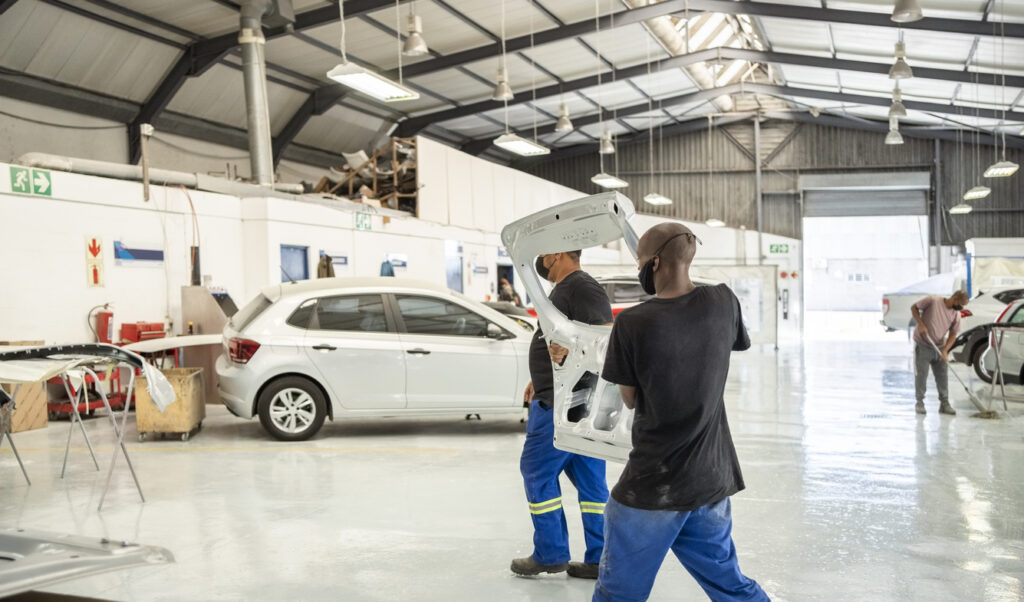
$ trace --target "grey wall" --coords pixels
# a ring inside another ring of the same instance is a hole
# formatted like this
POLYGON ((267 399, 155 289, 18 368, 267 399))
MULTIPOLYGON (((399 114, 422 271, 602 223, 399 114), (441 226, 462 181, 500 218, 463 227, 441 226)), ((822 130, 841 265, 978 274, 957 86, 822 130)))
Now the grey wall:
MULTIPOLYGON (((734 227, 756 228, 755 178, 753 159, 739 148, 753 149, 753 123, 744 123, 714 129, 709 136, 707 130, 663 139, 663 152, 656 140, 654 151, 656 173, 652 187, 649 171, 649 146, 645 141, 620 146, 615 157, 606 157, 605 170, 631 182, 625 192, 643 212, 697 222, 716 216, 734 227), (653 190, 676 200, 674 205, 659 208, 643 205, 642 197, 653 190)), ((769 161, 763 168, 764 231, 801 239, 801 212, 796 180, 801 173, 932 171, 934 180, 935 140, 904 136, 905 145, 884 146, 882 134, 813 124, 800 125, 784 121, 762 122, 762 156, 769 161), (796 135, 773 157, 769 153, 796 129, 796 135)), ((941 184, 943 207, 948 208, 960 202, 962 193, 979 182, 993 188, 991 197, 973 203, 977 211, 965 216, 944 215, 943 244, 958 244, 971 237, 1024 237, 1024 205, 1020 203, 1024 189, 1024 171, 1011 178, 985 180, 980 174, 994 159, 993 148, 981 146, 979 159, 968 139, 963 142, 941 142, 942 173, 941 184), (990 208, 1011 208, 1013 212, 984 212, 990 208)), ((541 162, 528 170, 534 174, 581 191, 600 192, 589 180, 598 170, 598 156, 593 154, 541 162)), ((1023 157, 1021 152, 1010 148, 1006 157, 1019 164, 1023 157)))

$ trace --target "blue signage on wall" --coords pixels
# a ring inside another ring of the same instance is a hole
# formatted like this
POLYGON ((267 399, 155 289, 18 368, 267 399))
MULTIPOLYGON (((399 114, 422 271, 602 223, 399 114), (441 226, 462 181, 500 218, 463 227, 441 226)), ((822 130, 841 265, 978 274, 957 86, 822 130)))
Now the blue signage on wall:
POLYGON ((127 261, 148 262, 164 262, 164 251, 159 249, 146 249, 130 248, 120 241, 114 241, 114 255, 115 259, 118 263, 127 261))

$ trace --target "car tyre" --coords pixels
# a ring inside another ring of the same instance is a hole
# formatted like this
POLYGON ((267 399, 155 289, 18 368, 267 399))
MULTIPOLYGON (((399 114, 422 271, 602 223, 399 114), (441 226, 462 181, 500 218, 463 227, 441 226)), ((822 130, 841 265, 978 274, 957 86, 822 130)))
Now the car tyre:
POLYGON ((272 436, 281 441, 299 441, 308 439, 319 431, 326 417, 326 400, 324 394, 317 385, 308 379, 296 376, 291 376, 278 379, 265 388, 258 399, 258 412, 262 426, 272 436))
POLYGON ((984 368, 983 357, 987 347, 983 344, 976 344, 972 351, 971 360, 975 373, 980 379, 986 383, 992 383, 992 374, 984 368))

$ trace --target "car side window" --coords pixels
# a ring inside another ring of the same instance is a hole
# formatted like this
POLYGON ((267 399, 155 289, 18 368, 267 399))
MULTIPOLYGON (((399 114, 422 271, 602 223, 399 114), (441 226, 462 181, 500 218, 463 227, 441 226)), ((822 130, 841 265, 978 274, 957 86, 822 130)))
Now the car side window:
POLYGON ((304 329, 310 328, 310 321, 315 307, 317 303, 317 299, 309 299, 299 306, 286 321, 290 325, 304 329))
POLYGON ((995 298, 1004 303, 1008 304, 1021 299, 1024 298, 1024 289, 1015 289, 1001 292, 995 295, 995 298))
POLYGON ((1017 309, 1009 321, 1010 324, 1024 324, 1024 305, 1023 305, 1017 309))
POLYGON ((488 320, 458 304, 435 298, 416 296, 399 296, 397 298, 400 311, 408 333, 434 335, 486 337, 488 320))
POLYGON ((639 283, 615 283, 612 302, 617 303, 637 303, 649 299, 651 296, 647 294, 639 283))
POLYGON ((382 296, 378 295, 352 295, 320 298, 316 305, 314 327, 320 330, 370 332, 387 332, 388 328, 382 296))

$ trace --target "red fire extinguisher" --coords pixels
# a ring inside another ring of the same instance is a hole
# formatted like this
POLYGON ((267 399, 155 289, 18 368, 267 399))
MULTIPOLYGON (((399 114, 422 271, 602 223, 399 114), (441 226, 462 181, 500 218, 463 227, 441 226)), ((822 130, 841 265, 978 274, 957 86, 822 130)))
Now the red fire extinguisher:
POLYGON ((93 309, 90 314, 97 309, 102 308, 102 311, 96 312, 96 325, 94 333, 99 343, 113 343, 113 329, 114 325, 113 318, 113 313, 109 308, 108 303, 93 309))

